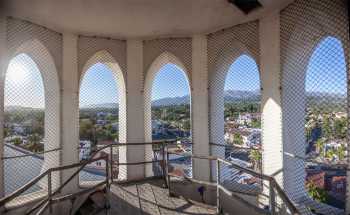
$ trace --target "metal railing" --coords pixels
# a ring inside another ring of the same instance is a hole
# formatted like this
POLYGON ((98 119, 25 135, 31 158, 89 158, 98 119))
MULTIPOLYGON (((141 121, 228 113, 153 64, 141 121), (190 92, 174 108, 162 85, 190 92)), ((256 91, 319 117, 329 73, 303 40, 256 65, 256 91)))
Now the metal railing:
POLYGON ((217 210, 221 213, 220 190, 232 197, 239 195, 238 190, 232 189, 224 182, 225 176, 222 171, 225 164, 229 168, 243 173, 248 174, 260 180, 266 181, 269 185, 268 198, 269 196, 269 204, 268 211, 272 214, 277 214, 278 206, 277 202, 281 201, 290 212, 292 214, 300 214, 294 204, 285 193, 273 177, 262 174, 250 169, 224 159, 211 156, 198 156, 191 153, 181 153, 173 152, 169 149, 173 142, 162 141, 157 143, 117 143, 104 146, 98 149, 92 153, 90 159, 81 161, 80 163, 52 168, 47 170, 14 192, 0 200, 0 208, 9 202, 13 200, 37 183, 47 177, 48 185, 45 196, 25 213, 30 214, 34 212, 39 215, 43 213, 48 209, 52 211, 53 204, 77 197, 77 196, 94 190, 102 186, 106 186, 106 192, 108 192, 111 183, 117 182, 113 176, 114 165, 117 165, 117 168, 122 165, 134 165, 159 164, 162 171, 158 177, 163 178, 165 183, 168 187, 170 194, 171 188, 171 177, 183 178, 192 182, 199 183, 206 185, 216 186, 217 190, 217 210), (184 158, 209 160, 216 163, 216 182, 205 181, 201 181, 188 177, 184 174, 180 175, 169 172, 171 161, 169 161, 170 154, 175 154, 184 158), (90 187, 74 193, 66 194, 61 194, 63 188, 84 169, 85 165, 101 160, 106 162, 105 171, 105 180, 101 181, 90 187), (113 148, 127 146, 145 146, 147 145, 152 146, 156 145, 156 150, 159 155, 156 159, 130 163, 122 163, 113 159, 113 148), (76 169, 73 174, 56 188, 52 186, 53 182, 52 175, 55 172, 59 172, 68 169, 76 169), (110 155, 105 155, 96 157, 100 151, 109 151, 110 155))
MULTIPOLYGON (((115 143, 103 146, 92 152, 89 159, 80 162, 76 164, 55 167, 48 169, 19 188, 10 194, 0 199, 0 208, 4 207, 8 203, 12 201, 30 189, 40 181, 45 179, 47 176, 47 190, 45 190, 47 195, 41 197, 38 202, 25 213, 30 214, 34 212, 38 215, 43 214, 48 207, 51 213, 52 209, 52 205, 59 202, 74 198, 79 195, 86 193, 105 185, 108 191, 111 183, 118 182, 113 175, 114 168, 118 169, 121 166, 155 164, 160 164, 161 171, 160 175, 153 176, 164 178, 166 184, 165 163, 165 146, 174 142, 172 141, 158 141, 160 142, 138 143, 115 143), (99 181, 92 186, 77 192, 63 195, 61 195, 62 189, 74 178, 78 176, 80 172, 82 172, 87 165, 102 160, 105 162, 105 180, 99 181), (157 159, 150 158, 145 161, 120 163, 119 160, 115 160, 113 156, 113 148, 125 147, 126 146, 152 146, 152 153, 156 152, 162 156, 157 156, 157 159), (79 168, 56 189, 53 189, 53 183, 52 174, 55 172, 61 172, 68 169, 75 169, 79 168), (109 155, 104 155, 98 154, 103 151, 109 151, 109 155)), ((32 154, 22 156, 33 156, 32 154)), ((5 159, 9 159, 13 157, 6 157, 5 159)), ((37 198, 32 200, 38 200, 37 198)))
MULTIPOLYGON (((297 208, 291 200, 286 194, 277 182, 275 178, 255 171, 251 169, 241 166, 233 162, 220 158, 212 156, 200 156, 194 155, 187 153, 180 153, 172 152, 167 150, 167 166, 166 170, 169 193, 171 195, 171 177, 181 178, 187 180, 191 182, 209 186, 216 186, 217 200, 217 212, 219 215, 222 211, 220 199, 220 190, 232 197, 236 197, 240 194, 248 194, 247 192, 243 192, 236 189, 234 189, 223 182, 222 173, 223 165, 225 165, 229 168, 234 169, 242 173, 248 174, 254 177, 267 182, 268 183, 269 191, 268 189, 269 204, 267 209, 270 214, 278 214, 278 210, 281 208, 278 202, 282 202, 287 209, 288 209, 290 214, 296 215, 300 213, 297 208), (169 171, 169 157, 172 153, 180 156, 189 157, 192 159, 199 159, 213 161, 216 163, 216 182, 211 182, 198 180, 187 177, 183 175, 174 174, 169 171)), ((242 190, 242 183, 237 187, 242 190)), ((262 194, 262 190, 260 190, 260 194, 262 194)))

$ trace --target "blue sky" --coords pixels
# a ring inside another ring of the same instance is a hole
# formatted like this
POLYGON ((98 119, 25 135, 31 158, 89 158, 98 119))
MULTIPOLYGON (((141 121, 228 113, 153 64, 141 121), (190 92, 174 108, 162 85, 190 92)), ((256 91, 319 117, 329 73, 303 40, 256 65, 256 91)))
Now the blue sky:
POLYGON ((188 79, 184 71, 175 65, 173 64, 167 64, 162 67, 156 75, 152 86, 152 100, 155 100, 167 97, 181 97, 187 95, 189 95, 190 91, 190 88, 188 79))
POLYGON ((90 67, 86 72, 81 81, 79 96, 79 103, 80 107, 89 106, 94 104, 113 103, 118 103, 118 94, 119 96, 116 77, 114 77, 112 70, 104 64, 98 63, 90 67))
POLYGON ((344 52, 341 42, 337 39, 332 37, 327 37, 318 44, 313 53, 310 59, 307 70, 305 83, 306 91, 316 92, 320 92, 337 93, 346 94, 346 65, 345 61, 344 52))
POLYGON ((260 90, 260 77, 257 65, 254 59, 247 55, 243 55, 239 57, 231 64, 231 65, 228 72, 226 76, 225 85, 225 90, 231 90, 252 91, 256 91, 260 90))
MULTIPOLYGON (((346 93, 346 72, 344 54, 341 42, 334 38, 329 37, 320 42, 312 55, 308 66, 305 84, 307 91, 312 91, 338 93, 346 93)), ((6 76, 5 87, 5 106, 12 105, 18 105, 32 107, 44 107, 44 87, 40 72, 36 65, 30 57, 24 54, 20 54, 11 60, 9 66, 6 76)), ((99 63, 89 68, 82 80, 80 91, 80 106, 85 106, 93 104, 110 103, 114 103, 118 102, 118 91, 115 78, 113 77, 112 72, 106 65, 99 63)), ((171 64, 166 64, 160 69, 155 78, 152 89, 152 100, 160 99, 166 97, 177 97, 189 94, 189 86, 187 78, 184 72, 176 66, 171 64)), ((225 83, 225 90, 248 90, 252 91, 259 90, 260 84, 258 69, 256 64, 253 59, 246 55, 241 55, 231 66, 227 75, 225 83)))

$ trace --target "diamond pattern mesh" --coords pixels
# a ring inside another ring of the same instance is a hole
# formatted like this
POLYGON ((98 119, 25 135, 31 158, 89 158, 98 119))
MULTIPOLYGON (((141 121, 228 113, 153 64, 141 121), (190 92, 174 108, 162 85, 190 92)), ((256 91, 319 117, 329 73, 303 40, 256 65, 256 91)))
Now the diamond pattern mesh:
MULTIPOLYGON (((258 22, 251 22, 208 35, 208 64, 209 71, 210 127, 211 154, 231 161, 244 167, 256 170, 261 172, 261 143, 260 84, 260 80, 258 68, 258 63, 255 59, 259 59, 258 26, 258 22)), ((249 192, 242 186, 236 186, 240 184, 255 178, 232 169, 223 167, 221 174, 221 179, 234 190, 240 192, 249 192)), ((213 161, 212 166, 212 179, 216 181, 216 165, 213 161)))
MULTIPOLYGON (((185 39, 166 39, 146 41, 144 42, 145 94, 145 120, 146 142, 155 141, 172 140, 177 143, 173 146, 179 151, 192 153, 191 116, 191 90, 190 86, 191 64, 191 39, 183 38, 185 39)), ((170 155, 170 160, 175 171, 182 175, 192 177, 192 162, 190 158, 170 155)), ((146 149, 146 161, 152 160, 153 155, 152 150, 149 145, 146 149)), ((150 165, 146 165, 146 175, 152 172, 150 165)))
POLYGON ((281 12, 281 23, 282 95, 283 118, 284 188, 293 200, 318 213, 325 213, 338 214, 345 208, 346 188, 346 175, 348 151, 348 134, 347 77, 349 50, 348 25, 345 1, 296 1, 281 12))
MULTIPOLYGON (((20 20, 9 18, 7 20, 7 43, 9 62, 4 80, 4 153, 2 156, 4 163, 4 187, 5 195, 11 193, 25 184, 49 168, 59 165, 60 161, 60 130, 59 121, 60 117, 59 102, 60 98, 59 77, 57 72, 61 69, 62 38, 60 34, 39 26, 20 20)), ((30 197, 41 196, 43 191, 47 190, 47 178, 44 178, 23 194, 36 193, 30 197)), ((52 177, 53 181, 53 188, 57 187, 60 180, 59 173, 54 173, 52 177)), ((18 201, 24 200, 21 198, 15 199, 18 201)))
MULTIPOLYGON (((302 213, 341 214, 345 211, 348 186, 347 172, 349 151, 348 100, 349 40, 349 26, 345 0, 296 0, 280 13, 281 53, 281 86, 283 137, 283 188, 291 199, 303 209, 302 213)), ((19 19, 8 18, 7 25, 8 70, 4 79, 4 111, 5 115, 4 130, 4 149, 5 194, 10 193, 46 169, 60 164, 60 72, 62 68, 62 34, 19 19), (12 180, 13 174, 21 180, 12 180)), ((207 35, 207 45, 209 80, 210 138, 211 154, 258 172, 262 172, 263 153, 261 137, 261 94, 259 66, 259 21, 253 21, 207 35)), ((78 42, 78 69, 81 77, 79 97, 80 105, 80 127, 79 156, 81 160, 90 158, 94 151, 106 144, 126 141, 126 41, 101 38, 80 36, 78 42)), ((192 153, 192 127, 191 110, 192 38, 172 38, 143 41, 143 66, 145 106, 145 142, 172 140, 170 147, 174 152, 192 153)), ((263 186, 261 179, 224 165, 220 167, 220 183, 234 192, 257 195, 261 193, 263 186)), ((146 176, 157 176, 162 174, 162 163, 157 161, 164 157, 158 144, 145 146, 145 159, 153 164, 146 164, 146 176)), ((101 152, 110 155, 115 162, 112 171, 113 179, 126 178, 126 169, 117 164, 127 160, 124 147, 113 147, 112 152, 108 149, 101 152)), ((189 158, 173 154, 169 157, 171 173, 192 177, 192 162, 189 158)), ((105 163, 97 162, 86 168, 80 176, 80 181, 96 182, 105 179, 105 163)), ((47 179, 42 179, 29 193, 47 189, 47 179)), ((53 176, 55 187, 60 182, 60 175, 56 172, 53 176)), ((211 169, 212 180, 216 180, 216 171, 214 163, 211 169)), ((278 208, 282 208, 281 202, 277 201, 278 208)))
MULTIPOLYGON (((82 160, 89 159, 96 150, 104 146, 120 142, 125 143, 126 139, 126 113, 125 106, 126 96, 124 74, 122 68, 125 67, 125 41, 96 38, 79 36, 79 63, 81 70, 80 89, 79 94, 80 126, 79 130, 80 138, 79 145, 80 149, 79 158, 82 160)), ((80 175, 80 182, 91 182, 104 180, 105 172, 105 163, 98 161, 88 165, 80 175)), ((119 147, 113 147, 112 154, 114 162, 119 162, 119 147)), ((118 177, 125 177, 126 174, 125 169, 119 169, 123 171, 114 170, 114 173, 118 172, 118 177)), ((103 154, 111 155, 109 148, 97 154, 96 156, 103 154)))

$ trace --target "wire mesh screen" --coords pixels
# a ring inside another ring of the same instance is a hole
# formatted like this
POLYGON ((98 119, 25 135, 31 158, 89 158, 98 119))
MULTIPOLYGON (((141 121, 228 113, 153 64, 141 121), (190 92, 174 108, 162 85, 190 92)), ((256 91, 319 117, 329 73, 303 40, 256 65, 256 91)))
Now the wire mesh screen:
MULTIPOLYGON (((56 66, 60 66, 61 42, 61 35, 57 33, 33 24, 19 20, 9 18, 7 21, 7 44, 9 60, 7 70, 4 79, 4 150, 3 158, 4 164, 4 183, 5 195, 8 195, 38 176, 50 167, 58 166, 60 162, 60 150, 59 139, 60 133, 59 120, 60 116, 59 111, 59 81, 56 66)), ((41 196, 47 189, 47 179, 44 178, 38 182, 30 189, 23 194, 32 194, 27 198, 22 196, 17 198, 16 201, 23 201, 41 196)), ((59 173, 55 173, 52 178, 53 188, 57 187, 60 181, 59 173)))
MULTIPOLYGON (((121 95, 119 92, 122 91, 119 82, 118 71, 112 70, 115 68, 111 65, 114 59, 103 59, 104 55, 100 52, 95 55, 89 60, 81 80, 79 97, 80 123, 79 133, 80 137, 79 145, 80 149, 79 156, 80 160, 85 160, 90 159, 93 154, 101 147, 118 142, 120 133, 119 128, 120 119, 119 119, 121 95)), ((80 174, 80 181, 101 181, 105 175, 105 166, 106 164, 100 161, 97 161, 86 166, 85 171, 80 174)), ((110 150, 103 150, 94 156, 99 156, 103 154, 120 157, 117 149, 113 151, 113 155, 110 154, 110 150)))
MULTIPOLYGON (((148 70, 145 82, 145 117, 146 141, 154 141, 159 142, 172 140, 176 143, 176 147, 183 152, 187 152, 192 153, 191 118, 191 93, 187 70, 179 59, 170 53, 165 52, 156 59, 154 61, 148 70)), ((178 162, 179 174, 186 175, 192 178, 192 162, 190 158, 176 157, 171 160, 178 162)), ((146 161, 152 160, 154 156, 150 146, 146 146, 146 161)), ((146 176, 152 171, 150 165, 146 165, 146 176)))
MULTIPOLYGON (((210 131, 211 151, 212 155, 228 160, 235 164, 245 168, 251 169, 261 173, 262 169, 261 138, 261 120, 260 105, 261 101, 260 84, 260 77, 255 56, 258 52, 258 43, 254 34, 257 33, 257 23, 248 23, 248 24, 235 27, 209 36, 208 44, 209 66, 211 77, 209 84, 210 88, 210 131)), ((234 192, 256 195, 261 191, 261 180, 251 175, 233 168, 223 163, 220 168, 220 175, 216 176, 216 162, 212 161, 212 180, 220 179, 220 184, 226 188, 234 192)))
MULTIPOLYGON (((210 117, 210 131, 211 153, 212 155, 238 162, 246 166, 257 167, 257 165, 251 165, 261 161, 260 155, 256 157, 257 161, 252 161, 249 157, 249 148, 261 149, 261 138, 260 93, 260 81, 257 63, 254 59, 258 59, 259 50, 258 35, 258 22, 251 22, 246 24, 240 25, 208 35, 208 59, 210 76, 209 83, 210 117)), ((212 180, 216 181, 216 165, 212 161, 211 170, 212 180)))
MULTIPOLYGON (((253 195, 257 195, 261 192, 262 188, 262 181, 261 177, 256 177, 256 176, 243 171, 236 168, 232 165, 227 164, 222 162, 220 162, 219 179, 218 184, 233 192, 237 193, 253 195)), ((233 163, 240 166, 245 167, 239 162, 231 162, 233 163)))
POLYGON ((347 182, 346 177, 348 150, 348 135, 347 80, 348 56, 349 52, 348 45, 348 25, 345 1, 323 1, 297 1, 281 12, 282 84, 282 89, 284 157, 284 186, 287 192, 296 202, 300 202, 312 211, 319 213, 330 213, 334 214, 341 213, 345 207, 347 182))

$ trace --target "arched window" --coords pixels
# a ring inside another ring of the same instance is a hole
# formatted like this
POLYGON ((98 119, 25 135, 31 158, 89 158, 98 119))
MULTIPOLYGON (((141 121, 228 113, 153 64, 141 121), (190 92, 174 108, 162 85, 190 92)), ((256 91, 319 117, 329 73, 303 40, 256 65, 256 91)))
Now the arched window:
MULTIPOLYGON (((98 62, 90 66, 86 71, 81 80, 79 95, 79 105, 80 117, 79 121, 80 129, 79 127, 80 142, 79 140, 80 151, 79 156, 80 160, 84 160, 89 159, 93 151, 104 146, 118 142, 119 138, 119 116, 120 86, 118 86, 118 78, 115 72, 110 67, 103 63, 98 62)), ((102 161, 96 161, 96 162, 89 164, 86 168, 80 175, 80 181, 83 182, 99 181, 104 179, 105 169, 106 164, 102 161)))
POLYGON ((188 81, 184 72, 174 64, 165 64, 159 71, 155 77, 152 88, 152 140, 175 139, 186 139, 191 138, 190 102, 190 90, 188 81))
MULTIPOLYGON (((40 174, 42 170, 44 159, 42 155, 34 156, 22 156, 44 152, 45 126, 45 93, 43 80, 41 72, 36 64, 29 55, 21 53, 12 58, 9 64, 5 77, 4 100, 4 158, 4 180, 5 194, 9 194, 22 186, 40 174)), ((39 191, 43 187, 38 184, 27 192, 39 191)))
MULTIPOLYGON (((217 97, 221 98, 216 107, 219 111, 223 109, 222 115, 223 121, 219 128, 223 128, 223 138, 221 137, 217 140, 222 140, 223 142, 216 143, 215 148, 217 155, 246 168, 251 168, 257 171, 262 171, 261 136, 261 118, 260 105, 261 107, 260 77, 257 65, 254 59, 248 55, 243 54, 236 58, 228 68, 221 84, 215 84, 222 89, 217 91, 217 97)), ((237 182, 241 184, 238 188, 240 190, 246 186, 250 191, 255 190, 259 190, 260 180, 251 175, 242 173, 234 169, 223 168, 222 171, 221 179, 227 183, 231 183, 235 180, 232 186, 237 186, 237 182), (254 181, 254 183, 248 185, 243 182, 241 179, 254 181)))
MULTIPOLYGON (((192 153, 191 120, 191 95, 189 82, 185 68, 181 61, 174 55, 168 52, 164 52, 153 61, 148 70, 145 82, 145 90, 144 94, 145 104, 145 110, 144 114, 145 118, 145 138, 146 142, 154 142, 153 146, 145 146, 145 161, 151 161, 157 159, 159 152, 156 142, 171 141, 180 151, 192 153)), ((170 165, 174 166, 173 170, 180 174, 185 174, 192 178, 192 163, 190 159, 177 157, 178 159, 172 156, 170 158, 170 165)), ((145 172, 147 177, 161 174, 161 167, 156 163, 146 165, 145 172)))
MULTIPOLYGON (((152 95, 151 100, 152 104, 152 141, 171 140, 175 140, 177 145, 185 152, 192 152, 191 138, 191 96, 189 82, 184 71, 176 65, 171 63, 167 63, 160 68, 155 75, 152 85, 152 95)), ((180 159, 177 161, 173 159, 172 164, 176 170, 190 177, 192 176, 191 159, 180 160, 180 159), (184 169, 183 166, 187 166, 184 169)))
POLYGON ((345 193, 347 157, 347 134, 348 130, 347 101, 347 74, 344 52, 341 42, 337 39, 333 37, 326 37, 316 47, 309 61, 305 77, 305 102, 306 106, 305 125, 306 156, 307 162, 305 166, 306 176, 306 187, 310 195, 316 200, 340 208, 345 208, 345 193))

